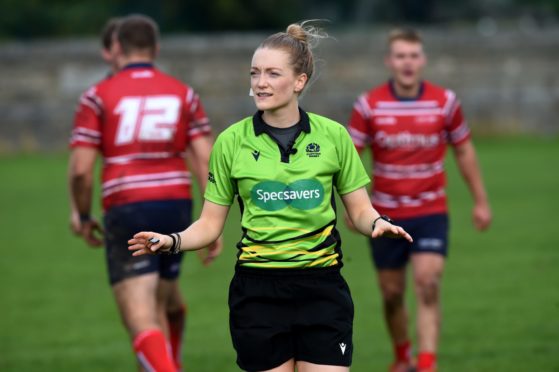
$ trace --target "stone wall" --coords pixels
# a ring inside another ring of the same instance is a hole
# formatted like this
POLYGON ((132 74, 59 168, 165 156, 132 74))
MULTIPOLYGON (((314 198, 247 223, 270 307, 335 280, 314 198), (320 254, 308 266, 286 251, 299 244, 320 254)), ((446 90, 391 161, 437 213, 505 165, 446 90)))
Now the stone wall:
MULTIPOLYGON (((557 71, 559 60, 559 30, 528 32, 515 31, 499 32, 491 36, 482 36, 472 29, 454 31, 430 29, 424 31, 429 61, 427 78, 456 91, 461 99, 470 124, 477 134, 515 134, 522 133, 552 135, 559 133, 559 75, 557 71)), ((0 153, 63 149, 66 145, 77 98, 86 87, 102 78, 108 72, 98 54, 97 39, 80 39, 1 44, 0 50, 0 153)), ((222 34, 199 36, 168 36, 163 39, 159 67, 187 82, 199 92, 212 122, 218 131, 255 110, 249 95, 249 66, 252 53, 264 35, 258 34, 222 34)), ((318 51, 320 76, 302 100, 302 107, 345 123, 356 95, 387 79, 382 60, 383 56, 385 30, 365 30, 361 32, 334 32, 334 39, 324 41, 318 51)))

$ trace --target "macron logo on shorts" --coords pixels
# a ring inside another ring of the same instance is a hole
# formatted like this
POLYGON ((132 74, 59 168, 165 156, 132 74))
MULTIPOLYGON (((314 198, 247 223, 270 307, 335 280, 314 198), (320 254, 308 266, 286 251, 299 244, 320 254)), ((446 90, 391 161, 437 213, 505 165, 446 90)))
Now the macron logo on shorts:
POLYGON ((344 343, 340 343, 339 345, 343 356, 344 354, 345 356, 345 352, 347 345, 344 343))

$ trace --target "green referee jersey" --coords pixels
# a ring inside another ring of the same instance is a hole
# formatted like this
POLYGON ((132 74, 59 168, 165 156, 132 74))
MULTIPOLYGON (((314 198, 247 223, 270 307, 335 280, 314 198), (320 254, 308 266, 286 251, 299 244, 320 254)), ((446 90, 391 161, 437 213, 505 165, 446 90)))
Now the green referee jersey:
POLYGON ((336 229, 336 213, 333 188, 342 196, 366 185, 371 182, 347 131, 343 126, 327 118, 300 110, 300 130, 293 144, 284 150, 267 132, 267 126, 262 120, 260 112, 233 125, 220 134, 215 143, 211 154, 205 199, 214 203, 227 206, 232 205, 236 195, 241 208, 243 236, 238 244, 238 266, 269 269, 341 266, 340 236, 336 229))

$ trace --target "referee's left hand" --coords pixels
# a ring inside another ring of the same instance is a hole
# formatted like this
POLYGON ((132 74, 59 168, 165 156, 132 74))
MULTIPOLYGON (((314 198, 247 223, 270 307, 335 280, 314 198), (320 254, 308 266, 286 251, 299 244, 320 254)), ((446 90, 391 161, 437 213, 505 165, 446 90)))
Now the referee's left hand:
POLYGON ((217 240, 204 249, 197 251, 198 255, 204 266, 209 266, 220 254, 222 250, 223 246, 223 238, 221 235, 217 240))
POLYGON ((393 238, 405 238, 408 242, 412 243, 413 241, 411 235, 406 232, 402 227, 394 225, 384 220, 379 219, 375 226, 375 228, 372 233, 372 238, 384 237, 393 238))

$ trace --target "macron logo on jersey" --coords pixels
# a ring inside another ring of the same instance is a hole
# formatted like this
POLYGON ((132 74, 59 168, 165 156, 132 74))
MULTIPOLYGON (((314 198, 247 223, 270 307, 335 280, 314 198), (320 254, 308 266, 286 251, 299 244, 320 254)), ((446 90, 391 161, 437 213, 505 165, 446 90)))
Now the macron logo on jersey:
POLYGON ((379 146, 391 149, 403 147, 422 148, 432 148, 437 146, 441 143, 441 138, 439 134, 413 134, 406 131, 395 134, 389 134, 383 131, 380 131, 375 134, 374 140, 379 146))

